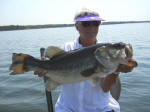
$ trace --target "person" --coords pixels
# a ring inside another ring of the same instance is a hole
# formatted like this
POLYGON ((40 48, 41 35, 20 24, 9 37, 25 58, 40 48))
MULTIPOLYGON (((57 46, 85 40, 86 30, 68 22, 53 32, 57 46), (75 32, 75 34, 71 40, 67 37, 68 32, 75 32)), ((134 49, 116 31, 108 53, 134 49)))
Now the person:
MULTIPOLYGON (((66 84, 62 85, 60 95, 55 105, 55 112, 120 112, 120 108, 119 104, 112 96, 110 92, 110 90, 113 84, 115 84, 117 77, 118 79, 119 72, 116 72, 104 77, 100 77, 99 80, 99 84, 95 86, 91 84, 90 80, 85 81, 71 84, 66 84)), ((103 20, 99 15, 98 13, 92 10, 86 9, 82 9, 81 11, 76 14, 74 19, 75 21, 75 27, 76 29, 79 33, 79 37, 73 42, 68 42, 61 48, 67 51, 73 50, 93 45, 97 43, 97 35, 99 31, 99 27, 100 27, 103 20)), ((133 69, 131 68, 127 68, 129 69, 125 72, 129 72, 133 69)), ((40 75, 38 76, 42 76, 41 73, 34 73, 40 75)))

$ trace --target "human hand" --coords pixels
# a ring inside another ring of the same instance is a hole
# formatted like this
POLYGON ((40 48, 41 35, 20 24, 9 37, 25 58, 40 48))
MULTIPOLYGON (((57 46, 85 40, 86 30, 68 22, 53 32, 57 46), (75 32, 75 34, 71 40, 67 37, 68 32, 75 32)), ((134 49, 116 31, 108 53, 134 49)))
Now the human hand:
POLYGON ((40 77, 44 77, 46 75, 47 71, 34 71, 34 75, 38 75, 40 77))
POLYGON ((137 63, 134 59, 130 58, 128 58, 128 63, 129 61, 128 65, 122 65, 121 63, 116 71, 117 72, 127 73, 132 71, 135 66, 136 68, 138 64, 137 63))

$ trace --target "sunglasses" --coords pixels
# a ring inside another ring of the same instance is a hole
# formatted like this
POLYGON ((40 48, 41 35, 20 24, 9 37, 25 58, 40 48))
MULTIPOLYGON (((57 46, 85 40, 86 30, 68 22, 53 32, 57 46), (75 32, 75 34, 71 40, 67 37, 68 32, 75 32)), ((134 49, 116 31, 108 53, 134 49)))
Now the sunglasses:
POLYGON ((81 22, 82 26, 85 27, 93 26, 97 27, 102 23, 99 21, 85 21, 81 22))

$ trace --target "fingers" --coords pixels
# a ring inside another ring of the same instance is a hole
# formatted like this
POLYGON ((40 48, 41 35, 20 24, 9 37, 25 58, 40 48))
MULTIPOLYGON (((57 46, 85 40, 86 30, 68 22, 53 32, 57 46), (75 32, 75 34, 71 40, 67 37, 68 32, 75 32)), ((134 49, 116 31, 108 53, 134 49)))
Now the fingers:
POLYGON ((128 61, 129 62, 128 66, 133 67, 137 67, 138 65, 136 61, 131 58, 129 58, 128 61))
POLYGON ((49 78, 50 77, 44 76, 47 81, 49 78))
POLYGON ((46 75, 47 71, 35 71, 34 74, 40 76, 38 77, 42 77, 46 75))
POLYGON ((132 71, 134 67, 129 66, 125 65, 124 65, 120 67, 120 72, 127 73, 132 71))
POLYGON ((134 67, 136 67, 138 65, 136 61, 131 58, 128 59, 129 64, 127 65, 119 65, 118 70, 117 68, 117 72, 127 73, 132 71, 134 67))
POLYGON ((38 71, 34 71, 34 75, 38 75, 39 72, 38 71))
POLYGON ((131 72, 133 69, 134 68, 127 65, 120 65, 118 69, 119 72, 126 73, 131 72))

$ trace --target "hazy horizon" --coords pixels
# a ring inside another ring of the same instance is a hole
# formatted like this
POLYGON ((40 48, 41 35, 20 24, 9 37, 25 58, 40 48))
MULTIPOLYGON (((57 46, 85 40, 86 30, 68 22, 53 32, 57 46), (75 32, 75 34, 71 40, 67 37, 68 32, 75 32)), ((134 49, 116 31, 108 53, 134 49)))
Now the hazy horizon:
POLYGON ((101 17, 108 21, 148 21, 150 20, 150 16, 148 12, 150 9, 149 5, 150 1, 148 0, 91 0, 81 0, 83 1, 78 0, 74 1, 68 0, 35 0, 1 0, 0 3, 0 26, 11 25, 34 25, 55 24, 70 24, 75 22, 73 20, 75 12, 82 7, 87 7, 99 12, 101 17))

